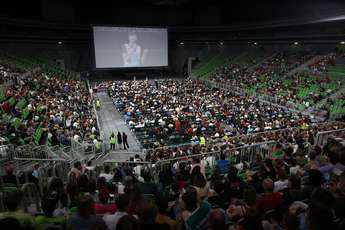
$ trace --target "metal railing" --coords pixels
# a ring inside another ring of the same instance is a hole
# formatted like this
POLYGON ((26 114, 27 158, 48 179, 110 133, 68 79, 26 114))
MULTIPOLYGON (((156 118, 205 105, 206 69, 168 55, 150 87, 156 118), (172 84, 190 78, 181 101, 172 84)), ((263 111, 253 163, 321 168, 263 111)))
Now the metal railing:
POLYGON ((315 138, 315 144, 321 147, 325 146, 329 137, 334 136, 345 136, 345 129, 339 129, 337 130, 333 130, 318 132, 315 138))
POLYGON ((257 144, 243 146, 234 148, 229 148, 222 151, 199 153, 201 154, 188 155, 170 159, 157 161, 154 165, 154 175, 156 180, 157 180, 160 172, 167 166, 171 168, 175 163, 179 164, 182 162, 187 162, 191 161, 196 158, 202 161, 206 161, 211 166, 216 166, 216 160, 220 159, 220 155, 222 152, 231 164, 237 164, 246 161, 251 162, 255 162, 256 156, 258 154, 264 159, 270 155, 277 142, 275 141, 266 141, 268 142, 255 143, 257 144))

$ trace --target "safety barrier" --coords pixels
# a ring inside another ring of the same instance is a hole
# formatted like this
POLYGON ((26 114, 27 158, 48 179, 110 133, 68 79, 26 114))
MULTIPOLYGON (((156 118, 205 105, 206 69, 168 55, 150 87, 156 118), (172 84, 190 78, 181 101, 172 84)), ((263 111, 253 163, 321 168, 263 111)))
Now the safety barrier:
POLYGON ((151 175, 154 175, 154 169, 153 171, 154 164, 153 166, 152 162, 144 161, 132 161, 114 160, 105 160, 103 164, 96 167, 96 171, 98 175, 102 170, 103 172, 104 166, 106 166, 117 167, 119 167, 125 170, 133 170, 136 175, 139 176, 140 176, 142 170, 144 170, 151 173, 151 175), (139 165, 142 167, 135 167, 139 165))
POLYGON ((321 147, 322 147, 326 144, 329 137, 333 136, 337 136, 337 137, 341 136, 345 136, 345 129, 340 129, 336 130, 333 130, 318 132, 316 136, 315 137, 315 144, 321 147))
MULTIPOLYGON (((236 139, 241 139, 247 137, 251 137, 255 138, 257 136, 259 137, 266 134, 269 136, 276 133, 281 133, 295 131, 296 131, 302 128, 300 127, 293 127, 289 128, 286 128, 260 132, 247 134, 243 134, 229 137, 229 141, 236 139)), ((153 153, 156 151, 169 149, 178 147, 181 148, 196 145, 199 143, 197 142, 193 142, 184 144, 176 145, 172 145, 154 148, 149 149, 145 149, 142 151, 146 154, 149 153, 153 153)), ((332 121, 330 122, 318 123, 314 123, 309 126, 309 128, 326 126, 337 125, 340 127, 345 127, 345 123, 337 121, 332 121)), ((212 138, 211 140, 207 141, 207 145, 211 143, 213 145, 220 145, 224 144, 224 139, 222 138, 212 138)))
MULTIPOLYGON (((222 152, 225 156, 232 164, 236 164, 240 163, 244 161, 251 162, 255 162, 256 156, 259 154, 262 158, 266 158, 271 153, 277 142, 273 141, 269 141, 267 142, 263 142, 251 145, 247 145, 239 147, 226 149, 222 152)), ((182 162, 189 162, 196 158, 201 161, 205 161, 211 167, 216 165, 216 160, 220 159, 221 151, 215 152, 207 152, 199 154, 190 155, 164 160, 157 161, 154 165, 154 175, 156 180, 157 180, 161 171, 166 167, 171 168, 175 163, 179 164, 182 162)))
POLYGON ((84 142, 82 143, 72 139, 71 142, 71 155, 75 158, 81 161, 85 161, 93 157, 95 157, 94 156, 96 152, 94 144, 92 144, 84 142))

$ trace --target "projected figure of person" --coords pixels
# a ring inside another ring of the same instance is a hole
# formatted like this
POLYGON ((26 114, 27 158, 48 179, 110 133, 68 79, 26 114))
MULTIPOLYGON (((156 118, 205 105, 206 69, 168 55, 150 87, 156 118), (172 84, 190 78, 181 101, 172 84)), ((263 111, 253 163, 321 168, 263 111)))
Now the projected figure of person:
POLYGON ((144 63, 147 50, 143 50, 142 52, 142 48, 137 43, 137 39, 138 41, 137 35, 134 33, 129 33, 128 38, 128 43, 124 44, 122 49, 123 65, 126 66, 130 67, 133 66, 140 66, 144 63))

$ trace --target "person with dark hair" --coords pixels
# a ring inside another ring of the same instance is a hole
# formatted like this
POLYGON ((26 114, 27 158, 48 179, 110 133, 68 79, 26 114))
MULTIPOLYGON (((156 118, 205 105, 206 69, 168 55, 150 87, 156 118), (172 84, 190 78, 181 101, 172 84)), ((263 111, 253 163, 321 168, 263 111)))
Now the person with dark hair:
POLYGON ((229 203, 228 199, 226 198, 228 197, 225 193, 225 188, 224 184, 221 180, 217 180, 219 181, 214 182, 213 189, 215 193, 213 196, 209 197, 207 201, 211 204, 213 208, 220 208, 225 209, 228 207, 229 203))
POLYGON ((264 178, 268 177, 272 179, 272 180, 276 180, 276 176, 275 171, 272 160, 267 158, 264 162, 262 166, 259 170, 260 170, 261 177, 264 178))
POLYGON ((163 224, 168 224, 172 230, 176 229, 176 221, 172 219, 167 215, 168 209, 168 200, 164 197, 159 197, 156 203, 158 208, 158 213, 156 217, 156 223, 163 224))
POLYGON ((25 229, 21 227, 20 223, 16 218, 8 217, 6 218, 4 218, 0 220, 0 225, 2 229, 19 230, 23 230, 25 229))
POLYGON ((38 229, 45 229, 48 227, 52 226, 54 227, 59 226, 64 229, 65 228, 66 220, 64 216, 55 216, 53 215, 55 210, 56 209, 58 204, 58 200, 51 197, 44 197, 41 202, 41 206, 44 214, 44 216, 37 216, 35 220, 38 226, 38 229))
POLYGON ((144 203, 144 198, 143 194, 139 188, 137 184, 135 184, 130 190, 126 191, 126 189, 125 188, 125 193, 129 192, 128 193, 130 194, 130 201, 128 211, 128 213, 132 215, 137 214, 138 211, 142 205, 143 201, 144 203))
POLYGON ((274 182, 274 191, 276 192, 286 189, 288 186, 288 180, 286 171, 282 169, 279 169, 277 175, 278 173, 278 179, 280 179, 274 182))
POLYGON ((335 205, 335 209, 337 216, 345 221, 345 172, 343 172, 340 176, 336 185, 335 185, 336 187, 334 193, 334 194, 336 201, 335 205))
POLYGON ((287 188, 282 190, 281 192, 283 193, 284 203, 285 204, 288 206, 294 202, 303 200, 305 197, 301 189, 301 182, 299 177, 295 175, 291 175, 288 179, 288 186, 287 188))
POLYGON ((98 214, 103 214, 108 213, 112 214, 116 212, 117 208, 115 204, 111 203, 108 203, 110 196, 109 192, 108 190, 103 188, 103 189, 100 190, 98 194, 99 202, 101 203, 95 203, 95 213, 98 214))
POLYGON ((13 173, 14 169, 14 166, 12 165, 7 165, 6 167, 5 165, 5 171, 7 173, 3 176, 2 177, 2 181, 4 184, 4 186, 15 187, 17 187, 17 181, 16 177, 13 173))
POLYGON ((120 132, 118 132, 117 135, 117 141, 119 148, 120 149, 121 149, 122 141, 122 136, 120 132))
POLYGON ((209 224, 210 226, 209 230, 226 230, 227 228, 226 223, 226 219, 224 211, 221 209, 215 209, 211 211, 209 217, 209 224))
POLYGON ((19 221, 20 222, 20 226, 24 229, 36 229, 36 225, 34 220, 31 215, 28 214, 18 210, 22 202, 23 196, 22 192, 19 190, 16 191, 14 191, 6 193, 5 200, 5 204, 8 211, 2 212, 0 214, 0 222, 2 219, 9 218, 13 218, 19 221))
POLYGON ((103 219, 105 222, 109 230, 116 230, 117 228, 116 226, 120 219, 124 216, 128 215, 128 210, 130 199, 129 195, 127 194, 120 194, 116 199, 117 210, 115 213, 115 214, 110 215, 108 214, 104 215, 103 219))
MULTIPOLYGON (((119 230, 141 230, 140 223, 136 218, 130 215, 124 215, 124 216, 120 218, 116 226, 116 229, 119 230)), ((111 230, 110 227, 109 230, 111 230)))
POLYGON ((208 202, 202 201, 200 202, 198 201, 197 192, 194 187, 190 187, 182 196, 182 207, 184 207, 184 211, 182 211, 182 219, 187 230, 194 229, 198 230, 200 229, 204 229, 207 225, 207 219, 209 214, 211 210, 211 206, 208 202))
POLYGON ((155 204, 151 202, 145 201, 140 205, 142 206, 138 209, 138 213, 137 213, 139 220, 142 229, 159 230, 170 230, 170 226, 168 224, 164 223, 165 224, 157 223, 156 221, 157 213, 157 208, 155 204))
POLYGON ((54 177, 50 181, 47 194, 48 197, 56 199, 58 200, 57 208, 54 213, 54 216, 58 216, 59 215, 63 216, 65 213, 66 209, 68 205, 68 196, 66 192, 65 191, 63 181, 60 179, 62 178, 54 177))
POLYGON ((298 218, 299 217, 293 214, 289 211, 288 211, 284 214, 283 219, 283 225, 284 225, 286 230, 300 230, 300 223, 298 218))
POLYGON ((329 139, 323 150, 324 155, 328 157, 329 163, 319 168, 320 172, 324 174, 327 173, 336 172, 340 176, 341 172, 345 171, 345 148, 342 143, 341 144, 338 140, 330 139, 329 139))
POLYGON ((94 202, 91 196, 86 195, 79 198, 77 205, 77 213, 71 216, 71 217, 68 221, 67 227, 68 229, 79 230, 92 230, 96 225, 98 229, 102 230, 106 230, 108 228, 107 227, 103 220, 99 217, 95 215, 94 202))
POLYGON ((221 153, 220 156, 220 160, 218 160, 216 165, 219 169, 220 170, 220 174, 223 175, 227 173, 229 168, 229 160, 226 160, 226 157, 224 153, 221 153))
POLYGON ((127 137, 126 133, 124 131, 122 134, 122 141, 124 149, 125 150, 129 148, 127 137))
POLYGON ((141 192, 145 195, 153 195, 156 199, 158 196, 158 188, 157 184, 151 181, 151 175, 149 171, 145 170, 142 172, 142 176, 144 180, 144 182, 138 182, 137 185, 141 192))
POLYGON ((204 176, 200 171, 195 169, 200 169, 200 167, 196 166, 193 170, 191 176, 190 182, 192 186, 196 189, 198 197, 198 200, 201 200, 207 197, 207 184, 206 180, 204 176))
POLYGON ((274 192, 274 184, 272 180, 268 178, 263 180, 262 185, 264 192, 263 196, 259 197, 256 202, 256 204, 257 208, 260 213, 265 213, 266 211, 274 209, 278 207, 282 204, 283 201, 282 194, 278 192, 274 192))
POLYGON ((320 188, 316 188, 312 193, 309 206, 307 219, 309 224, 309 228, 312 230, 336 229, 337 229, 338 222, 339 220, 335 214, 335 200, 332 194, 327 190, 320 188))
POLYGON ((236 167, 232 166, 229 169, 225 183, 225 192, 228 196, 228 200, 230 200, 233 198, 235 198, 242 199, 243 195, 243 190, 244 184, 243 186, 243 181, 238 175, 238 171, 236 167))
POLYGON ((106 182, 110 182, 112 179, 113 178, 113 174, 111 172, 110 167, 109 165, 105 165, 104 168, 104 172, 99 175, 99 177, 104 177, 106 180, 106 182))
POLYGON ((310 197, 314 190, 321 187, 322 183, 322 173, 318 170, 316 169, 312 169, 308 171, 308 181, 307 186, 306 184, 302 190, 305 197, 310 197))
POLYGON ((89 180, 87 175, 86 174, 83 174, 78 178, 78 182, 77 180, 78 184, 79 192, 87 193, 89 190, 89 180))
POLYGON ((78 178, 79 178, 80 174, 81 176, 82 170, 82 166, 80 162, 78 161, 74 163, 73 166, 73 167, 70 172, 73 173, 74 173, 75 177, 78 178))

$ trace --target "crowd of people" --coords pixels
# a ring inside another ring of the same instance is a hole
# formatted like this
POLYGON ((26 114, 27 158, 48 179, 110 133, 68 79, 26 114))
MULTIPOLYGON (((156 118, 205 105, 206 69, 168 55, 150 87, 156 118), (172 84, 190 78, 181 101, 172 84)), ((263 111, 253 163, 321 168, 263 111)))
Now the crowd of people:
POLYGON ((302 53, 295 55, 280 53, 274 56, 260 64, 254 68, 250 68, 246 65, 242 65, 231 62, 212 73, 209 78, 212 81, 228 84, 238 90, 243 90, 247 93, 251 94, 255 92, 264 95, 277 98, 281 103, 290 102, 299 104, 305 107, 310 107, 320 100, 333 93, 341 87, 342 81, 332 79, 330 75, 325 74, 329 65, 333 65, 339 54, 331 53, 322 56, 309 65, 301 72, 294 73, 287 76, 287 73, 312 58, 311 54, 302 53))
MULTIPOLYGON (((57 167, 52 168, 53 173, 48 175, 48 170, 43 170, 44 164, 35 164, 31 170, 21 175, 16 175, 14 166, 9 164, 4 167, 5 174, 1 176, 0 185, 0 229, 25 229, 136 230, 147 229, 190 230, 302 230, 345 229, 345 157, 344 132, 339 132, 325 143, 318 143, 317 134, 322 131, 345 129, 345 123, 339 122, 317 123, 307 116, 292 112, 282 107, 261 102, 255 97, 213 88, 201 81, 188 79, 184 80, 128 81, 102 82, 99 88, 107 88, 109 95, 129 126, 145 148, 155 147, 153 151, 148 151, 144 159, 137 155, 125 163, 114 165, 106 164, 94 166, 91 161, 85 165, 75 160, 69 172, 60 170, 68 179, 64 182, 64 176, 57 175, 57 167), (250 146, 273 141, 273 149, 263 145, 266 154, 259 152, 251 153, 252 157, 239 155, 236 148, 250 146), (33 209, 30 198, 33 194, 39 199, 33 209), (167 161, 163 164, 158 161, 180 157, 180 160, 167 161), (183 147, 170 147, 177 143, 188 144, 183 147)), ((9 143, 20 145, 29 143, 57 145, 70 145, 71 139, 99 143, 99 132, 89 93, 84 82, 55 76, 47 76, 42 70, 25 77, 17 76, 13 79, 15 83, 7 89, 1 103, 2 111, 1 136, 9 143), (42 131, 38 140, 34 140, 38 129, 42 131)), ((223 67, 210 79, 240 87, 264 83, 268 88, 257 89, 260 94, 276 95, 287 86, 288 99, 298 92, 293 86, 301 84, 305 87, 310 83, 307 76, 296 74, 282 82, 278 78, 312 57, 308 54, 303 53, 296 56, 279 54, 255 68, 251 73, 245 65, 230 64, 223 67)), ((126 133, 112 133, 108 139, 112 149, 123 144, 124 149, 128 148, 126 133)), ((326 57, 307 67, 316 75, 325 70, 330 61, 326 57)))
MULTIPOLYGON (((5 91, 1 103, 1 108, 2 119, 0 131, 3 143, 8 143, 18 145, 31 144, 29 143, 44 144, 48 143, 53 146, 58 145, 70 145, 72 139, 79 141, 92 141, 98 137, 99 133, 97 126, 95 114, 93 113, 91 98, 84 82, 77 80, 63 78, 59 76, 48 77, 43 71, 22 75, 17 75, 13 80, 13 84, 8 87, 5 91)), ((11 69, 6 70, 11 72, 11 69)))
MULTIPOLYGON (((106 164, 98 175, 94 167, 76 162, 69 173, 68 180, 65 186, 61 178, 55 177, 49 178, 49 182, 40 200, 42 211, 37 210, 32 213, 24 213, 22 208, 23 192, 19 189, 8 190, 3 200, 7 210, 0 213, 0 226, 6 229, 115 229, 119 230, 160 229, 175 229, 242 230, 273 230, 319 230, 328 229, 342 230, 345 225, 345 161, 343 139, 329 139, 326 145, 322 147, 315 145, 311 150, 307 148, 306 140, 302 138, 289 143, 278 143, 266 159, 258 153, 254 161, 232 164, 224 152, 213 156, 215 160, 210 172, 206 169, 205 158, 194 157, 190 160, 168 165, 160 172, 158 182, 153 179, 153 171, 143 167, 137 170, 141 160, 138 156, 132 160, 138 164, 126 164, 113 167, 106 164)), ((16 183, 12 168, 8 166, 2 181, 9 183, 16 183)), ((38 176, 33 172, 32 176, 38 176)))
POLYGON ((207 84, 199 81, 187 79, 188 80, 126 81, 118 81, 109 84, 109 94, 113 99, 115 105, 123 115, 128 125, 134 130, 137 135, 138 139, 142 140, 143 147, 147 148, 174 144, 179 136, 184 142, 189 142, 192 140, 199 140, 200 136, 209 137, 214 137, 235 136, 243 134, 249 134, 266 131, 306 125, 310 124, 311 120, 307 117, 301 114, 293 113, 286 109, 280 107, 262 103, 257 98, 248 96, 242 96, 207 86, 207 84))
POLYGON ((205 154, 208 152, 215 152, 224 151, 229 153, 236 148, 275 141, 284 144, 294 145, 295 150, 302 143, 308 143, 308 146, 312 146, 318 144, 316 139, 317 133, 334 130, 340 130, 345 128, 345 124, 341 122, 331 122, 329 123, 319 123, 308 127, 302 128, 299 127, 265 132, 256 134, 235 136, 230 138, 214 139, 210 138, 206 139, 206 143, 205 146, 199 145, 188 145, 177 147, 161 147, 153 149, 147 151, 145 160, 150 161, 154 163, 158 161, 174 158, 181 158, 200 153, 205 154))

